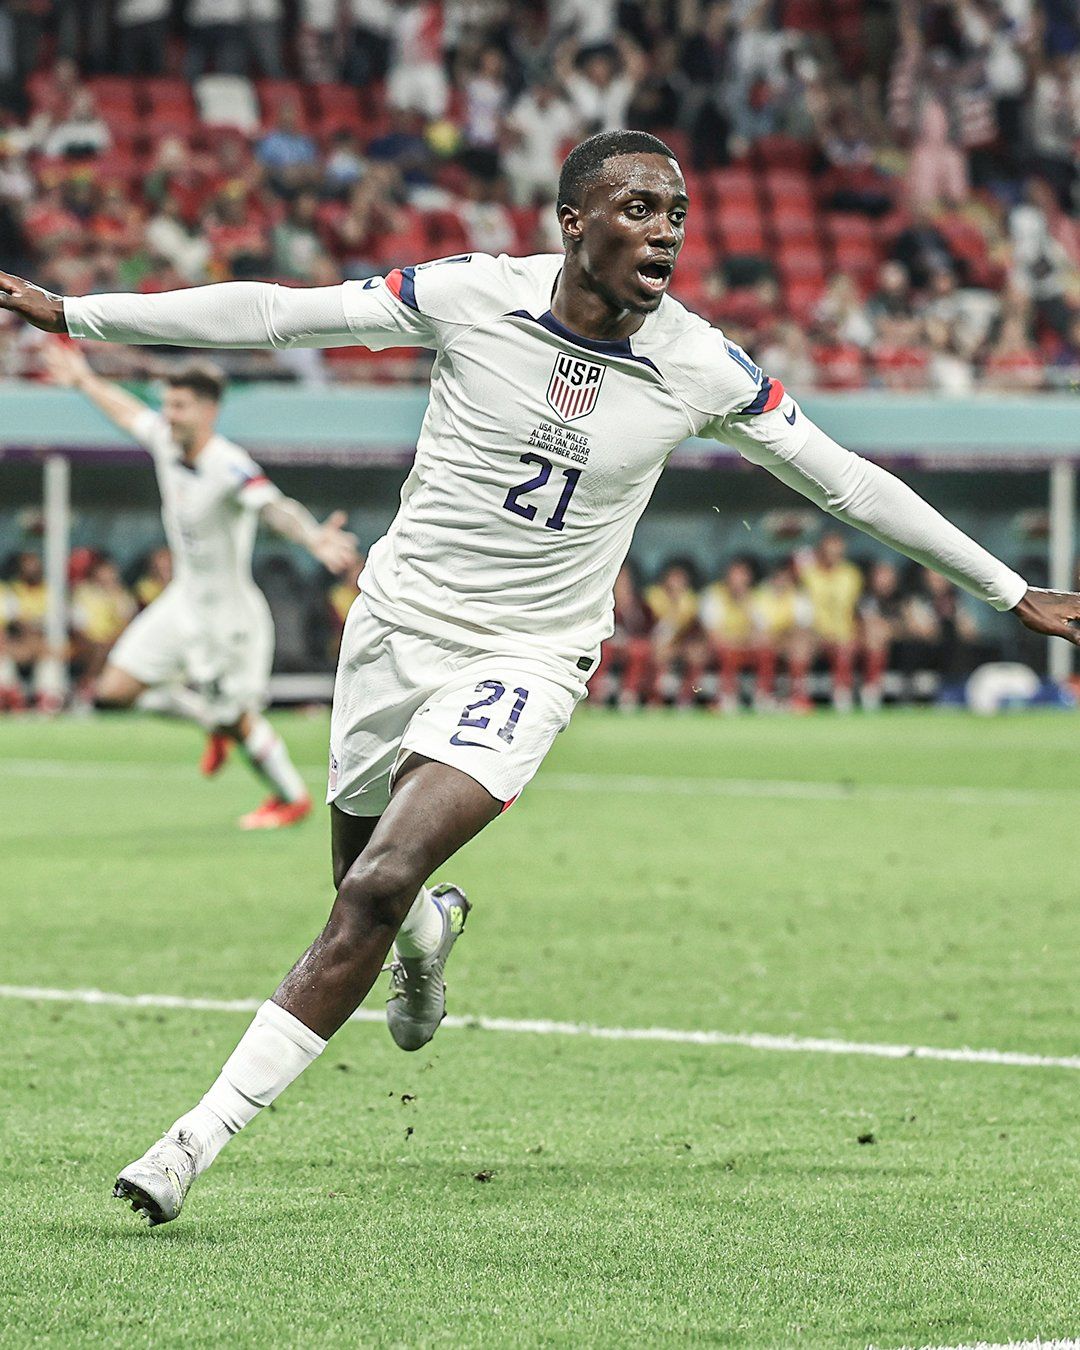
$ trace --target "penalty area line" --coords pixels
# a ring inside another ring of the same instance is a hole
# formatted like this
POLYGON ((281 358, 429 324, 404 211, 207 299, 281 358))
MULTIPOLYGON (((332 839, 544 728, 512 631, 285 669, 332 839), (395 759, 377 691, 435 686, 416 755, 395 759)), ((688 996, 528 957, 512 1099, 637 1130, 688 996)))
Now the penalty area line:
MULTIPOLYGON (((859 1056, 898 1060, 922 1060, 1015 1067, 1080 1070, 1080 1056, 1048 1056, 1024 1052, 964 1047, 954 1048, 854 1041, 762 1033, 741 1033, 656 1027, 646 1028, 608 1027, 550 1020, 448 1015, 442 1025, 450 1029, 547 1036, 572 1037, 607 1041, 644 1042, 738 1048, 767 1052, 859 1056)), ((262 1000, 250 999, 229 1000, 154 994, 129 995, 90 989, 69 990, 30 986, 0 985, 0 998, 25 1001, 61 1002, 85 1005, 251 1014, 261 1006, 262 1000)), ((360 1008, 350 1020, 360 1022, 383 1022, 384 1012, 360 1008)))

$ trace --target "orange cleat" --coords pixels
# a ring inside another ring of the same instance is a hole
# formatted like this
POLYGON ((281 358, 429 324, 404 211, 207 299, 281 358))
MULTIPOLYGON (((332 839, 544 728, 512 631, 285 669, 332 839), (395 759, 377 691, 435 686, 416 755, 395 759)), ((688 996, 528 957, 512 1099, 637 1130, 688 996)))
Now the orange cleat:
POLYGON ((276 796, 272 796, 256 809, 242 817, 238 822, 240 828, 245 830, 276 829, 296 824, 311 813, 312 805, 310 797, 305 797, 294 802, 286 802, 276 796))
POLYGON ((223 767, 227 760, 232 746, 232 739, 223 733, 214 732, 209 734, 200 763, 200 770, 203 775, 209 777, 214 775, 223 767))

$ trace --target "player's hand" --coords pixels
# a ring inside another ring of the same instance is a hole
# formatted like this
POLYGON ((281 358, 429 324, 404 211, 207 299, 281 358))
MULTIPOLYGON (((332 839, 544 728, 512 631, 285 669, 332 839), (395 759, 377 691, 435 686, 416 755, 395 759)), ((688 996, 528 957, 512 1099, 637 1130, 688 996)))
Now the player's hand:
POLYGON ((343 528, 347 520, 347 512, 335 511, 320 525, 312 545, 311 552, 328 571, 337 574, 344 574, 354 567, 358 569, 360 562, 357 537, 343 528))
POLYGON ((1080 594, 1036 588, 1029 588, 1025 595, 1013 611, 1023 624, 1034 632, 1062 638, 1080 647, 1080 594))
POLYGON ((47 342, 42 345, 41 355, 47 376, 51 382, 62 387, 76 388, 93 372, 84 355, 76 347, 64 342, 47 342))
POLYGON ((0 308, 15 313, 34 326, 46 332, 57 334, 67 334, 67 328, 62 298, 42 289, 23 279, 0 271, 0 308))

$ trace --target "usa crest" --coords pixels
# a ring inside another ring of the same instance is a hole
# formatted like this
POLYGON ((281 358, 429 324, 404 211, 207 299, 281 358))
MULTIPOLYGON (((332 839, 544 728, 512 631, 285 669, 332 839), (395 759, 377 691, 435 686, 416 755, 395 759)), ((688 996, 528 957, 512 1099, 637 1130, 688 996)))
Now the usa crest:
POLYGON ((605 366, 563 353, 556 360, 547 391, 547 401, 563 422, 570 422, 586 416, 595 406, 603 378, 605 366))

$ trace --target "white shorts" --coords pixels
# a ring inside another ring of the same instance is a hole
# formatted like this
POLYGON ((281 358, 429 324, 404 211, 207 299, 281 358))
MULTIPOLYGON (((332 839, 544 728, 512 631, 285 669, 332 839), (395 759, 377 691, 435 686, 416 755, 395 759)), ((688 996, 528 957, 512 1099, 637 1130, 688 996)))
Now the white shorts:
POLYGON ((355 816, 378 816, 388 804, 396 770, 410 751, 456 768, 473 778, 497 800, 509 804, 533 777, 557 734, 567 726, 576 703, 585 695, 584 675, 568 660, 490 652, 397 627, 373 615, 362 596, 353 603, 344 630, 335 688, 331 728, 328 802, 355 816))
POLYGON ((274 648, 274 629, 269 609, 260 591, 210 612, 195 609, 176 586, 170 586, 125 629, 109 656, 109 662, 149 687, 178 682, 194 685, 206 699, 216 723, 231 726, 243 712, 260 710, 266 705, 274 648))

